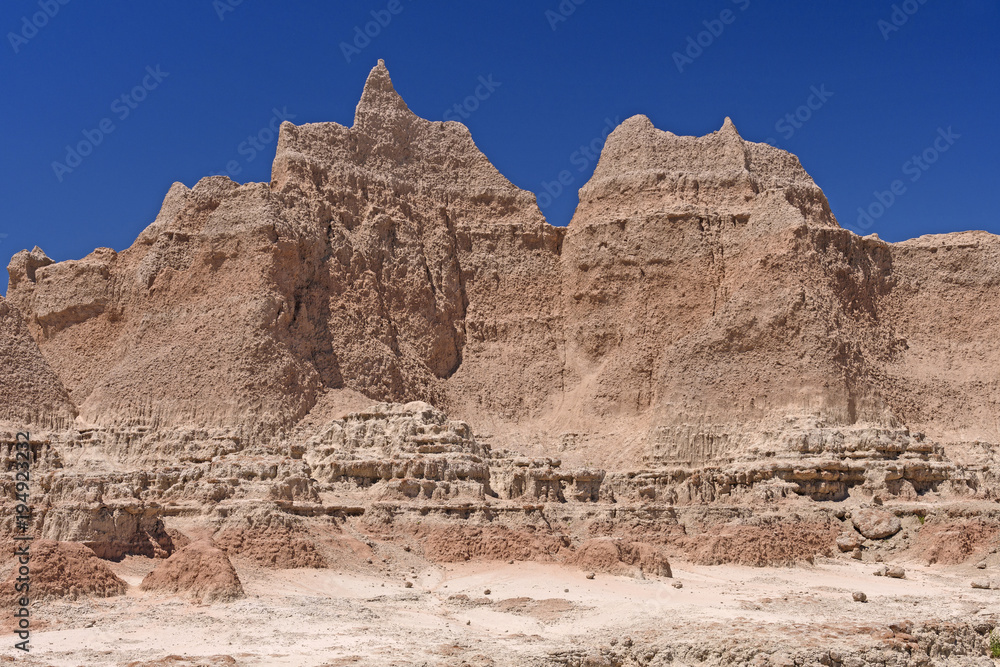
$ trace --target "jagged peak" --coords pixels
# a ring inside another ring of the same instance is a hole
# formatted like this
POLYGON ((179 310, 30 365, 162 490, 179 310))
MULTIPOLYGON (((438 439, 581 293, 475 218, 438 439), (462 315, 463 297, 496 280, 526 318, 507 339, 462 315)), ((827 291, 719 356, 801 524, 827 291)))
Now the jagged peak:
POLYGON ((378 117, 383 124, 388 117, 397 116, 415 116, 393 86, 390 75, 383 59, 379 59, 377 64, 370 72, 366 81, 363 92, 355 111, 355 126, 364 126, 368 124, 368 119, 378 117))
POLYGON ((735 138, 742 141, 742 138, 730 117, 726 115, 722 126, 718 132, 720 136, 728 138, 735 138))

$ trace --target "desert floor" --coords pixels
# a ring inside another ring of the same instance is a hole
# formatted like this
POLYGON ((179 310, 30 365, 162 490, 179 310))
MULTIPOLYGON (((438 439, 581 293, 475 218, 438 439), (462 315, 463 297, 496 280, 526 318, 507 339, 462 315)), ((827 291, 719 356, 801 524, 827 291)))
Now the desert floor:
MULTIPOLYGON (((248 597, 235 602, 207 605, 143 593, 136 588, 154 562, 132 556, 112 568, 131 585, 129 595, 103 600, 49 603, 38 610, 30 659, 8 645, 3 652, 21 664, 70 665, 126 665, 132 662, 160 665, 285 665, 293 667, 328 665, 495 665, 580 664, 616 646, 699 646, 709 654, 725 647, 809 647, 847 653, 892 640, 889 625, 903 621, 966 622, 993 619, 1000 610, 1000 591, 971 589, 974 567, 908 567, 905 580, 872 576, 877 566, 844 559, 817 559, 814 565, 785 568, 673 565, 673 578, 636 578, 598 574, 592 580, 582 571, 557 564, 472 562, 440 566, 416 566, 383 578, 337 572, 333 569, 263 570, 237 566, 248 597), (867 603, 854 602, 852 591, 866 592, 867 603)), ((781 650, 762 664, 781 664, 781 650)), ((975 664, 994 664, 985 656, 975 664)))

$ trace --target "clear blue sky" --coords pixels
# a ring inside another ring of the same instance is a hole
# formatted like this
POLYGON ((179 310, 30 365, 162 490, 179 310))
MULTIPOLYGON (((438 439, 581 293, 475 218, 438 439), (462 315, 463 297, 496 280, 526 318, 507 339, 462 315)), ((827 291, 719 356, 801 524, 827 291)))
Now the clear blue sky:
POLYGON ((728 114, 746 140, 771 141, 796 154, 826 193, 842 225, 857 227, 859 206, 879 213, 875 194, 897 188, 896 200, 862 230, 890 240, 964 229, 1000 230, 995 199, 1000 175, 997 112, 1000 107, 1000 11, 995 0, 819 1, 742 0, 617 2, 605 0, 478 1, 442 4, 419 0, 344 2, 279 2, 272 0, 179 0, 172 2, 53 0, 5 0, 0 11, 2 85, 0 157, 1 257, 38 244, 56 261, 81 257, 100 245, 124 249, 154 217, 172 181, 193 185, 199 178, 237 166, 236 181, 268 181, 276 141, 266 131, 275 109, 290 114, 294 123, 333 121, 349 125, 366 76, 379 57, 385 59, 397 88, 417 115, 439 120, 458 103, 477 144, 502 173, 518 186, 539 193, 565 169, 573 176, 567 192, 544 202, 543 212, 554 225, 566 225, 595 163, 578 149, 601 136, 606 122, 643 112, 661 129, 697 136, 717 129, 728 114), (376 17, 386 24, 367 26, 376 36, 345 56, 345 47, 376 17), (67 159, 66 146, 99 139, 88 156, 67 159), (245 140, 255 134, 261 150, 245 140))

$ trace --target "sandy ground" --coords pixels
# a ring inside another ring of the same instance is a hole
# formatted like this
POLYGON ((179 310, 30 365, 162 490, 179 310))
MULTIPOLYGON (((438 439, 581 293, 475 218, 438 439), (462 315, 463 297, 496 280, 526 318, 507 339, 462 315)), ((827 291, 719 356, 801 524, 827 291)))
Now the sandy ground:
POLYGON ((585 572, 559 565, 528 563, 469 563, 429 567, 380 579, 325 570, 260 570, 237 566, 248 597, 232 603, 198 606, 185 600, 143 593, 136 588, 153 563, 149 559, 131 558, 112 566, 131 586, 129 595, 105 600, 53 603, 39 609, 35 623, 48 625, 32 633, 33 650, 28 661, 7 642, 3 656, 17 656, 19 664, 73 665, 121 665, 173 655, 199 659, 161 664, 208 664, 204 656, 230 656, 236 661, 217 664, 293 666, 344 665, 560 664, 566 655, 627 641, 692 643, 815 646, 838 650, 880 643, 875 635, 897 620, 971 621, 994 618, 1000 611, 1000 591, 969 588, 975 569, 908 566, 906 580, 871 576, 877 566, 849 560, 821 559, 811 566, 789 568, 711 567, 674 563, 674 579, 599 575, 588 581, 585 572), (853 590, 865 591, 869 601, 863 604, 851 600, 853 590))

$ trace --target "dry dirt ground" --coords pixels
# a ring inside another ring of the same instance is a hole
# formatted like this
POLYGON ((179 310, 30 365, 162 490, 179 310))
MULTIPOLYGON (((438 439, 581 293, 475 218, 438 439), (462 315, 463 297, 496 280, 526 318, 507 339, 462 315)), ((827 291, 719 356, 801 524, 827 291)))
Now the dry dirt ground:
MULTIPOLYGON (((199 606, 181 598, 153 597, 137 588, 154 561, 131 557, 111 566, 130 585, 128 594, 117 598, 48 603, 37 610, 30 657, 22 656, 7 641, 2 660, 28 665, 157 666, 217 665, 309 667, 327 665, 582 665, 617 664, 606 656, 626 655, 638 665, 656 651, 665 664, 727 664, 720 650, 762 649, 756 664, 795 664, 781 647, 816 648, 816 655, 846 656, 893 642, 891 623, 995 622, 1000 609, 1000 591, 971 589, 976 568, 908 565, 906 580, 872 576, 877 565, 820 558, 811 567, 767 568, 673 564, 674 578, 638 578, 589 573, 561 565, 530 563, 465 563, 416 569, 384 579, 340 573, 330 569, 262 570, 237 566, 248 597, 234 602, 199 606), (866 592, 867 603, 853 602, 852 591, 866 592)), ((960 658, 935 664, 1000 665, 986 656, 960 658)))

